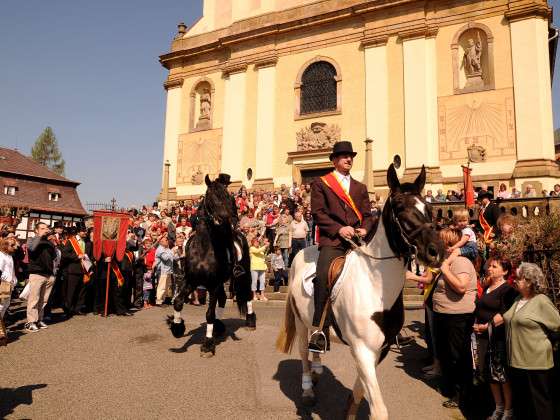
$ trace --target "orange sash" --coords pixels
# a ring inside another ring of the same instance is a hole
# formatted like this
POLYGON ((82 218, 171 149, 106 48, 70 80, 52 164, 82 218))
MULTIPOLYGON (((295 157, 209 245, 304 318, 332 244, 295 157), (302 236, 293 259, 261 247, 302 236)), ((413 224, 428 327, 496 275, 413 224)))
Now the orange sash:
POLYGON ((355 213, 361 223, 362 223, 363 217, 361 213, 358 209, 353 200, 350 196, 344 189, 334 172, 333 172, 321 177, 321 179, 331 190, 336 195, 349 206, 350 206, 355 213))
POLYGON ((134 262, 134 254, 130 251, 125 251, 125 255, 129 260, 131 264, 134 262))
POLYGON ((479 212, 479 222, 484 232, 483 236, 484 240, 485 243, 489 243, 492 242, 494 236, 493 232, 493 228, 485 219, 483 214, 485 209, 479 212))
POLYGON ((117 279, 118 285, 120 287, 122 287, 124 284, 125 279, 120 270, 117 264, 113 258, 111 261, 111 268, 117 279))
MULTIPOLYGON (((74 251, 77 255, 79 257, 85 254, 81 251, 79 244, 74 236, 70 236, 68 239, 74 251)), ((84 284, 87 284, 90 280, 90 276, 85 267, 82 259, 80 259, 80 263, 82 268, 83 274, 83 280, 84 284)))

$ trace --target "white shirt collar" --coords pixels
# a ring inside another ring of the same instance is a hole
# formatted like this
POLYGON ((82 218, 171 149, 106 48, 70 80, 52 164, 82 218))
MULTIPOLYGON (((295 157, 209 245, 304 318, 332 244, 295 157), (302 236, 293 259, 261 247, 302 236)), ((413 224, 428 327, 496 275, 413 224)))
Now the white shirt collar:
POLYGON ((351 175, 350 174, 346 175, 344 175, 338 171, 336 170, 334 170, 335 173, 338 178, 342 180, 350 181, 351 177, 351 175))

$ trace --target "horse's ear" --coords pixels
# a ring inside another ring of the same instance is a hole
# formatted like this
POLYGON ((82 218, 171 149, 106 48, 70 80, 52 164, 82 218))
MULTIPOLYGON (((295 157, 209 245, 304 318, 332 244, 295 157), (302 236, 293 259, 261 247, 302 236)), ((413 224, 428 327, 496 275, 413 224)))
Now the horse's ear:
POLYGON ((211 182, 211 181, 207 173, 205 177, 205 182, 207 186, 210 186, 211 182))
POLYGON ((421 194, 424 188, 426 181, 426 170, 424 165, 423 165, 420 173, 414 182, 415 185, 418 193, 421 194))
POLYGON ((399 180, 395 169, 393 163, 391 163, 388 169, 387 174, 387 182, 389 187, 392 192, 396 192, 400 191, 400 182, 399 180))

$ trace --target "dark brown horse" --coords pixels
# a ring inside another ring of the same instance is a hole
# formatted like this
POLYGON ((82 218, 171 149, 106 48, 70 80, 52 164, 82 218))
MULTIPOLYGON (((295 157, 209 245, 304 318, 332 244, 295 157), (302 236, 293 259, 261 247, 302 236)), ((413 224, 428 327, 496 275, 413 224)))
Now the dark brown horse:
POLYGON ((225 282, 231 281, 236 297, 238 309, 242 315, 246 315, 248 328, 254 328, 256 318, 251 306, 247 310, 247 303, 252 299, 249 254, 249 249, 246 239, 235 230, 236 210, 225 185, 218 180, 211 181, 207 175, 205 179, 207 187, 205 196, 197 212, 198 219, 192 235, 186 245, 185 281, 174 301, 174 316, 169 318, 169 325, 174 336, 178 338, 183 336, 186 328, 180 314, 186 298, 199 286, 205 287, 209 294, 208 309, 206 315, 207 327, 205 340, 201 347, 201 356, 210 357, 214 355, 216 345, 215 338, 225 333, 225 325, 220 321, 226 302, 225 282), (241 247, 241 259, 237 258, 239 254, 234 243, 241 247))

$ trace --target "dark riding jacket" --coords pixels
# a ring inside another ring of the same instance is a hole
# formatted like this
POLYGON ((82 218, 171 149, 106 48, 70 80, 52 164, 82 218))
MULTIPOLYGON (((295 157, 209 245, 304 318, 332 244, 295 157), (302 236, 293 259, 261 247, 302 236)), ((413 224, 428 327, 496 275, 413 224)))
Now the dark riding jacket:
POLYGON ((349 245, 342 240, 338 234, 339 229, 346 226, 365 229, 368 237, 375 225, 375 220, 372 215, 369 197, 366 186, 352 178, 350 182, 349 194, 363 218, 361 223, 353 209, 349 206, 340 198, 318 177, 313 183, 311 187, 311 209, 314 222, 319 228, 319 247, 326 246, 336 247, 343 246, 345 247, 349 245))

